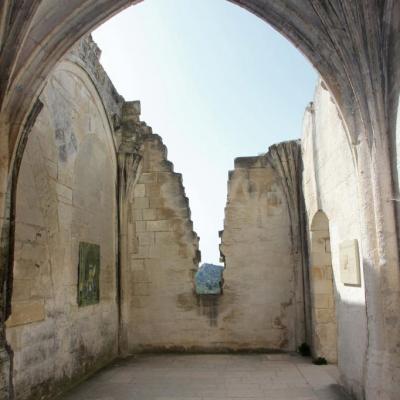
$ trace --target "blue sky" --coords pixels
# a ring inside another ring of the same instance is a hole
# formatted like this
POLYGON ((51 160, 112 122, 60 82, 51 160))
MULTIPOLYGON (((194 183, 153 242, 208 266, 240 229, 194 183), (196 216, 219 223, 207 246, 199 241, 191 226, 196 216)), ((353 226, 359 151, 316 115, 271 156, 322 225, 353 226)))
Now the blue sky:
POLYGON ((257 155, 265 152, 274 143, 300 137, 304 109, 312 99, 317 77, 316 71, 295 47, 259 18, 225 0, 146 0, 119 14, 97 29, 92 35, 102 50, 101 62, 121 95, 127 100, 141 100, 142 118, 161 137, 168 148, 168 158, 175 164, 175 171, 183 173, 183 180, 190 203, 195 230, 199 235, 203 262, 219 263, 218 232, 223 228, 224 208, 226 203, 228 171, 233 168, 234 157, 257 155))

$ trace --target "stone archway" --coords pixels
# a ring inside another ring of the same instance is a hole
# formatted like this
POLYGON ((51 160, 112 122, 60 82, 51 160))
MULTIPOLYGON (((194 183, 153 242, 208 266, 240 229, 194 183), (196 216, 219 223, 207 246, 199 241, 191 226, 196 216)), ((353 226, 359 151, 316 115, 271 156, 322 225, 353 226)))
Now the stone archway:
POLYGON ((337 363, 337 326, 335 293, 335 289, 332 266, 331 246, 330 242, 329 221, 326 215, 323 211, 318 211, 312 220, 311 226, 310 261, 310 277, 311 299, 312 316, 313 350, 314 357, 322 357, 331 363, 337 363))
MULTIPOLYGON (((317 69, 334 96, 349 131, 358 161, 360 191, 362 198, 362 233, 366 258, 364 265, 369 318, 368 327, 370 345, 366 378, 367 398, 395 398, 397 390, 393 383, 400 381, 395 375, 399 357, 396 353, 399 328, 399 297, 398 244, 392 199, 392 179, 387 132, 392 125, 389 104, 398 94, 399 83, 395 65, 400 55, 400 47, 397 39, 400 29, 400 3, 392 0, 355 2, 312 0, 301 2, 290 0, 230 0, 236 4, 242 6, 272 25, 302 51, 317 69)), ((49 73, 61 57, 78 39, 117 12, 140 0, 87 0, 81 1, 5 0, 0 7, 0 229, 1 233, 0 264, 0 359, 4 359, 2 381, 7 369, 4 332, 4 322, 9 314, 12 288, 11 254, 14 225, 15 184, 24 141, 39 110, 36 101, 49 73)))

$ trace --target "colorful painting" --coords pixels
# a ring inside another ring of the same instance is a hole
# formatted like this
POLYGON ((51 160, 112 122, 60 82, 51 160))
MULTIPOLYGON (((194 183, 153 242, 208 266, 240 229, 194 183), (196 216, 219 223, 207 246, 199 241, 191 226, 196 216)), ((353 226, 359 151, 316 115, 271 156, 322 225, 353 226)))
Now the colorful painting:
POLYGON ((100 271, 100 246, 95 244, 80 242, 79 249, 79 262, 78 293, 78 306, 85 306, 99 303, 100 295, 99 279, 100 271))

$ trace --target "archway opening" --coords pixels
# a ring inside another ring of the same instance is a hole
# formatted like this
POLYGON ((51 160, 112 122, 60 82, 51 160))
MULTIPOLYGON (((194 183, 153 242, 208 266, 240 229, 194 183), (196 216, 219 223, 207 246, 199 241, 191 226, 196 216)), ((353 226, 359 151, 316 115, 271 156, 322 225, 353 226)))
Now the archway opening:
MULTIPOLYGON (((42 68, 42 64, 43 63, 39 62, 45 58, 41 59, 38 55, 37 60, 32 56, 32 60, 30 57, 29 61, 35 61, 29 63, 19 62, 19 65, 26 65, 34 69, 38 65, 38 74, 42 74, 42 76, 46 76, 46 75, 49 70, 54 64, 57 58, 59 59, 60 54, 64 52, 72 43, 75 40, 84 33, 90 29, 84 24, 80 24, 77 17, 77 25, 80 28, 78 29, 70 35, 65 35, 66 30, 68 33, 69 31, 71 24, 66 28, 60 24, 60 28, 57 33, 65 36, 65 37, 70 39, 63 40, 51 37, 51 42, 48 47, 44 46, 43 45, 43 49, 47 48, 50 54, 54 47, 57 51, 52 52, 56 55, 49 57, 45 67, 42 68)), ((294 34, 294 29, 290 28, 290 32, 286 32, 286 30, 283 26, 277 22, 275 24, 280 30, 284 31, 291 40, 295 42, 300 42, 300 44, 303 44, 303 51, 306 47, 308 50, 308 56, 314 56, 314 60, 316 64, 323 63, 323 58, 330 58, 326 56, 329 52, 328 50, 323 57, 319 53, 317 58, 312 52, 315 51, 310 49, 316 49, 320 47, 316 46, 309 46, 310 41, 308 41, 302 38, 302 36, 300 40, 301 29, 298 29, 299 35, 294 34), (307 41, 307 46, 305 44, 307 41), (303 43, 304 40, 304 45, 303 43)), ((28 71, 29 68, 26 68, 26 71, 18 71, 17 65, 15 69, 16 73, 15 76, 21 76, 22 85, 17 85, 16 87, 23 89, 18 92, 24 92, 24 86, 28 87, 25 93, 37 93, 38 85, 32 74, 32 80, 31 77, 31 73, 29 73, 33 71, 28 71), (24 85, 24 81, 26 83, 31 79, 33 83, 28 85, 28 84, 24 85), (28 80, 25 81, 23 80, 24 76, 29 76, 28 80)), ((113 8, 110 4, 109 9, 104 1, 105 6, 101 11, 99 6, 98 17, 96 18, 87 18, 87 20, 94 21, 86 24, 93 26, 99 22, 102 18, 105 19, 105 13, 109 15, 114 12, 119 8, 117 7, 122 7, 122 2, 114 2, 113 8)), ((326 65, 323 66, 319 65, 320 70, 328 70, 332 74, 325 74, 333 78, 330 81, 330 87, 335 87, 334 83, 336 78, 335 74, 339 75, 336 70, 332 70, 326 67, 326 65)), ((24 119, 22 118, 15 121, 12 121, 16 127, 24 119)), ((273 24, 275 17, 268 17, 270 18, 265 17, 264 20, 271 20, 273 24)), ((57 12, 52 15, 45 21, 52 21, 52 17, 57 14, 57 12)), ((274 321, 278 329, 280 329, 281 323, 274 321)), ((23 113, 28 109, 25 107, 21 107, 21 113, 23 113)), ((33 42, 30 40, 26 40, 25 44, 27 42, 29 47, 33 42)), ((27 53, 21 50, 21 60, 23 57, 27 53)), ((88 16, 83 12, 81 12, 82 18, 86 18, 88 16)), ((68 8, 67 10, 68 5, 65 5, 65 13, 68 14, 68 8)), ((36 43, 40 43, 41 38, 38 36, 36 43)), ((41 9, 42 12, 41 15, 44 15, 46 10, 41 9)), ((346 86, 348 80, 343 79, 343 81, 346 81, 343 85, 346 86)), ((185 307, 188 305, 182 302, 181 306, 185 307)), ((262 14, 262 10, 258 9, 260 15, 262 14)), ((338 84, 336 95, 339 90, 339 85, 338 84)), ((273 198, 270 203, 273 205, 274 202, 273 198)), ((147 285, 140 285, 141 289, 147 285)), ((237 2, 245 4, 248 2, 243 1, 244 2, 237 2)), ((273 10, 274 5, 271 5, 271 10, 273 10)), ((140 276, 142 271, 137 271, 140 276)), ((308 19, 303 15, 305 21, 308 19)), ((283 18, 284 27, 286 24, 283 18)), ((46 33, 46 29, 43 29, 43 32, 46 33)), ((329 65, 336 65, 333 62, 329 65)), ((15 110, 19 109, 18 107, 14 107, 15 110)), ((63 15, 63 13, 61 12, 58 14, 63 15)), ((67 22, 70 23, 72 18, 67 22)), ((14 104, 18 104, 17 100, 14 104)), ((147 282, 139 282, 142 284, 147 282)), ((281 307, 285 307, 284 303, 281 307)), ((278 13, 275 15, 279 15, 279 11, 278 13)), ((32 24, 33 27, 36 24, 32 24)), ((56 23, 55 26, 59 26, 56 23)), ((12 89, 10 92, 14 92, 12 89)), ((26 96, 27 99, 30 96, 26 96)), ((251 4, 250 0, 248 3, 251 4)), ((45 54, 45 51, 42 53, 45 54)), ((291 12, 294 10, 290 10, 291 12)), ((47 36, 50 37, 50 35, 47 36)), ((9 103, 12 104, 12 102, 9 103)), ((329 233, 329 227, 328 230, 329 233)), ((317 320, 317 318, 314 319, 317 320)), ((45 4, 47 3, 42 3, 45 4)), ((89 11, 89 6, 88 9, 89 11)), ((17 92, 19 91, 14 91, 17 92)), ((28 113, 24 114, 25 115, 28 113)), ((142 279, 144 278, 139 278, 142 279)), ((180 299, 183 300, 185 299, 180 299)), ((40 32, 39 35, 40 36, 40 32)))

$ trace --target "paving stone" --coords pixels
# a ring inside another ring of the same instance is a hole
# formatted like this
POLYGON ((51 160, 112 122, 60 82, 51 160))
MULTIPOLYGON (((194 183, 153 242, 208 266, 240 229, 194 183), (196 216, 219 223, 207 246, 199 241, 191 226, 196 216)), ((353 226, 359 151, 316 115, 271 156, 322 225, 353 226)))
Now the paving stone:
POLYGON ((268 358, 263 354, 245 355, 143 355, 117 361, 74 389, 60 400, 239 400, 346 400, 347 398, 334 377, 338 376, 336 367, 331 365, 321 367, 312 365, 310 360, 295 356, 268 358))

